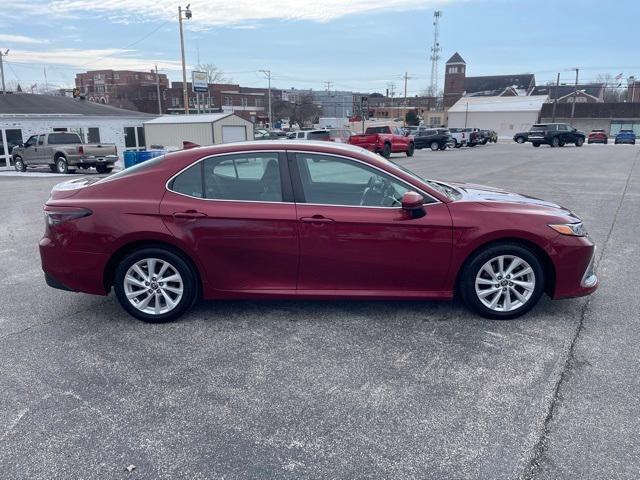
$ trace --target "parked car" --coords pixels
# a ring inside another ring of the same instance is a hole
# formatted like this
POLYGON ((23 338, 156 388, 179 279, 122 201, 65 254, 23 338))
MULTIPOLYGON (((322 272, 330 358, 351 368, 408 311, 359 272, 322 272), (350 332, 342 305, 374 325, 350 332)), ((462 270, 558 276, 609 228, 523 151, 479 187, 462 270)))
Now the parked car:
POLYGON ((353 135, 349 138, 348 143, 361 147, 373 152, 381 154, 384 158, 389 158, 392 153, 404 152, 408 157, 413 156, 415 148, 414 137, 409 134, 399 127, 391 126, 373 126, 367 128, 364 134, 353 135))
POLYGON ((453 146, 454 145, 452 137, 448 129, 437 129, 433 129, 421 130, 416 133, 414 138, 415 148, 418 149, 429 148, 433 151, 444 150, 449 146, 453 146))
POLYGON ((479 129, 475 128, 459 128, 448 128, 451 134, 454 141, 454 147, 459 148, 463 146, 467 146, 472 147, 478 144, 480 139, 479 134, 479 129))
POLYGON ((517 143, 521 144, 527 142, 528 140, 528 132, 519 132, 514 135, 513 140, 517 143))
POLYGON ((92 177, 67 182, 55 187, 44 207, 47 226, 39 247, 46 282, 54 288, 107 296, 112 289, 123 308, 136 318, 150 322, 166 322, 181 316, 199 299, 253 298, 318 299, 451 299, 458 291, 466 306, 488 318, 513 319, 530 310, 545 292, 553 298, 584 296, 596 290, 598 282, 594 269, 594 245, 577 215, 559 205, 490 187, 428 180, 373 153, 341 144, 276 141, 226 144, 178 151, 145 162, 103 179, 92 177))
POLYGON ((593 129, 589 134, 587 140, 588 144, 595 143, 600 143, 607 144, 608 142, 608 137, 604 130, 600 129, 593 129))
POLYGON ((546 144, 552 147, 562 147, 568 143, 572 143, 579 147, 583 146, 585 139, 585 134, 569 125, 564 123, 551 123, 547 124, 539 124, 533 125, 531 129, 528 133, 528 139, 534 147, 538 147, 542 144, 546 144))
POLYGON ((310 130, 292 131, 287 134, 287 139, 292 140, 292 139, 299 140, 312 140, 331 141, 341 143, 348 143, 349 137, 355 133, 348 129, 318 129, 316 130, 310 130))
POLYGON ((74 171, 78 168, 86 169, 94 166, 99 173, 108 173, 112 171, 115 163, 118 159, 116 146, 112 144, 92 143, 84 143, 78 134, 66 132, 55 132, 36 135, 32 135, 25 143, 14 147, 11 152, 16 171, 24 172, 30 166, 44 166, 48 165, 51 171, 64 174, 74 171))
POLYGON ((636 136, 634 130, 620 130, 616 136, 613 144, 634 144, 635 146, 636 140, 636 136))

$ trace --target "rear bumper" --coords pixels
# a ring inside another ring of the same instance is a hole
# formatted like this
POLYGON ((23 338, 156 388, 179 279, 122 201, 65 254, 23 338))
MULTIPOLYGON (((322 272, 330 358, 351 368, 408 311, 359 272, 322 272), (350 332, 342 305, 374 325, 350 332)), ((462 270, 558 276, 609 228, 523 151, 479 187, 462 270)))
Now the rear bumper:
POLYGON ((69 159, 69 165, 85 165, 89 166, 102 165, 113 166, 117 162, 118 158, 117 156, 110 155, 106 156, 85 156, 69 159))
POLYGON ((636 140, 634 139, 615 139, 615 143, 618 144, 635 144, 636 140))
POLYGON ((107 295, 109 291, 105 289, 103 276, 108 259, 107 254, 74 251, 57 244, 51 238, 45 237, 39 241, 39 246, 42 268, 45 274, 45 281, 51 287, 69 291, 81 292, 99 295, 107 295))

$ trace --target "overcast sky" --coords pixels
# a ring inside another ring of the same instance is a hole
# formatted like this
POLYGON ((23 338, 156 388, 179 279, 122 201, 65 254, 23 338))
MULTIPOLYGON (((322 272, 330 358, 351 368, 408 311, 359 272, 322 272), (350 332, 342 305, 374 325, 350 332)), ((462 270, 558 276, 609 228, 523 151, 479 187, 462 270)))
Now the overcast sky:
MULTIPOLYGON (((640 77, 640 59, 637 53, 637 20, 640 16, 640 2, 634 0, 565 2, 550 0, 325 0, 315 1, 293 0, 191 0, 193 19, 186 22, 187 64, 214 63, 235 82, 247 86, 267 86, 260 68, 273 70, 273 86, 324 89, 327 81, 332 81, 332 89, 383 92, 390 82, 402 91, 404 71, 409 72, 409 95, 417 94, 428 86, 430 69, 428 57, 433 35, 432 18, 434 8, 442 9, 441 30, 442 59, 439 73, 444 74, 444 62, 457 50, 467 62, 467 75, 535 73, 538 85, 554 78, 559 70, 564 82, 574 81, 570 68, 580 67, 582 80, 593 81, 599 73, 640 77)), ((19 81, 24 90, 34 83, 45 84, 44 67, 50 85, 71 86, 76 72, 102 68, 150 70, 155 64, 174 81, 180 78, 180 56, 176 1, 167 0, 0 0, 0 49, 11 48, 6 60, 5 76, 8 81, 19 81)))

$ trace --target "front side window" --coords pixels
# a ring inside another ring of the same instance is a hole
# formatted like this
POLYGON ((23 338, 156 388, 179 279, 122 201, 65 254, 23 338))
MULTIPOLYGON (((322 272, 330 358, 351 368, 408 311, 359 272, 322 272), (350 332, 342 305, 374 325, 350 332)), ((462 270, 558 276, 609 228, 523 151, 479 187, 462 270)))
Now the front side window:
POLYGON ((353 161, 336 157, 307 153, 296 153, 296 160, 300 174, 303 192, 306 203, 347 206, 386 207, 400 207, 403 194, 408 191, 415 189, 372 167, 353 161))
POLYGON ((29 147, 34 146, 37 142, 37 136, 32 136, 25 142, 24 146, 27 147, 29 147))

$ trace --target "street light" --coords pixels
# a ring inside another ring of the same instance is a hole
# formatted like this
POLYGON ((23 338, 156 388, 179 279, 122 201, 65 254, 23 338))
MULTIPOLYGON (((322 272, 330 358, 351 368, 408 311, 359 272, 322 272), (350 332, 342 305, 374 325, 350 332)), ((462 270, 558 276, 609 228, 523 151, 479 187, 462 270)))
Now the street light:
POLYGON ((186 73, 185 54, 184 44, 183 23, 182 25, 183 17, 183 12, 185 19, 192 19, 192 13, 190 9, 190 4, 187 4, 184 11, 180 5, 178 8, 179 28, 180 32, 181 52, 182 62, 183 84, 183 98, 185 113, 187 116, 189 113, 189 104, 188 100, 187 79, 186 73))

